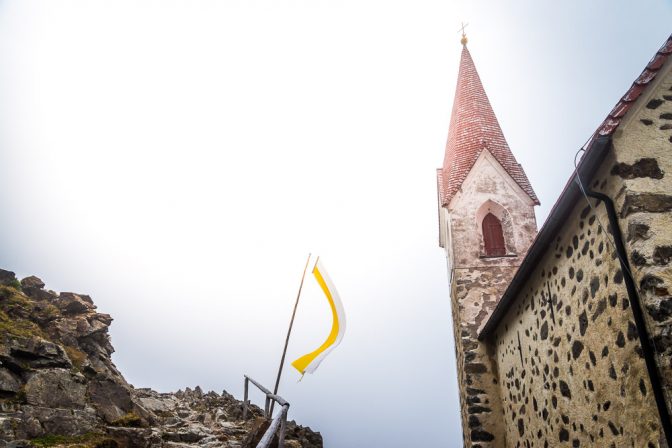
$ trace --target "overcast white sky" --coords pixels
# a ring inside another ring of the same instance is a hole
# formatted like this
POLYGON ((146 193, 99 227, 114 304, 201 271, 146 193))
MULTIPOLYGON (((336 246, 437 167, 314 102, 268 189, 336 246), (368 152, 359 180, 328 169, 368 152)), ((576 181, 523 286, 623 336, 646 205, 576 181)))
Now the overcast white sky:
MULTIPOLYGON (((323 433, 326 448, 461 446, 452 334, 445 260, 437 244, 435 170, 442 162, 461 48, 457 31, 462 20, 468 22, 469 48, 507 139, 542 201, 537 218, 541 224, 572 171, 572 158, 672 30, 671 1, 405 1, 4 1, 0 2, 0 266, 23 275, 37 274, 54 290, 90 293, 101 311, 113 314, 114 361, 132 384, 165 391, 197 385, 241 396, 244 372, 272 387, 300 275, 308 252, 320 254, 341 294, 349 320, 344 341, 313 374, 297 384, 298 374, 287 365, 280 393, 292 403, 291 417, 323 433)), ((313 279, 308 278, 288 355, 288 362, 321 344, 329 329, 328 307, 313 279)))

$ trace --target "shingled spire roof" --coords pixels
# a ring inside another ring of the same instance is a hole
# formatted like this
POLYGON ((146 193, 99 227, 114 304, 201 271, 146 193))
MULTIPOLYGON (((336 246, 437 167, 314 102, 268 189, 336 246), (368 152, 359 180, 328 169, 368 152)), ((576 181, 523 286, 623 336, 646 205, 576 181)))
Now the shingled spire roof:
POLYGON ((507 143, 485 92, 469 51, 464 41, 457 83, 443 167, 438 174, 439 193, 442 206, 447 206, 459 189, 481 153, 486 148, 498 161, 511 177, 533 201, 538 206, 539 202, 522 167, 518 164, 507 143))

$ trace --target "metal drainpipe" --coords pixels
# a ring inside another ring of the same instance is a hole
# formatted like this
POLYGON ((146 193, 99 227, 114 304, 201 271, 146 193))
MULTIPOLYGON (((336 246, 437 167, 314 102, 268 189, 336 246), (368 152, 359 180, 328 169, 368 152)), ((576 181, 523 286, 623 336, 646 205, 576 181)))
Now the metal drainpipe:
POLYGON ((662 384, 654 357, 654 350, 648 334, 640 300, 634 280, 631 275, 630 268, 614 204, 610 197, 604 194, 587 190, 586 195, 604 202, 611 227, 615 245, 619 258, 634 318, 649 377, 666 440, 668 446, 672 448, 672 424, 664 396, 662 384))

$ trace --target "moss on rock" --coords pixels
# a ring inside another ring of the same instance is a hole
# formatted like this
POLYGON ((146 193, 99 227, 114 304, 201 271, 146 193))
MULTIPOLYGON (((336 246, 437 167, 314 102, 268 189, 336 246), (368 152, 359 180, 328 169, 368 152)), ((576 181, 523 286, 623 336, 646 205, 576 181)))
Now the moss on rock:
POLYGON ((86 448, 114 448, 118 447, 118 443, 114 440, 99 433, 89 433, 78 436, 48 435, 30 440, 31 444, 36 447, 43 448, 49 447, 86 448))

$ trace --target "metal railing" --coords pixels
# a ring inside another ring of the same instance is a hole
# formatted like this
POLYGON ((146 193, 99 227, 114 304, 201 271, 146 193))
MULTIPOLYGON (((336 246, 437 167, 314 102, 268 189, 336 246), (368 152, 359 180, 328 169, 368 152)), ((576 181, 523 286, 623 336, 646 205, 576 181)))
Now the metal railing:
POLYGON ((271 443, 276 433, 278 433, 278 448, 283 448, 287 421, 287 414, 290 404, 280 396, 276 395, 253 379, 244 374, 244 383, 243 420, 247 419, 248 403, 249 403, 248 396, 250 382, 254 385, 266 395, 264 413, 265 418, 271 418, 271 402, 277 402, 281 407, 280 411, 272 421, 269 427, 258 444, 256 448, 267 448, 271 443))

